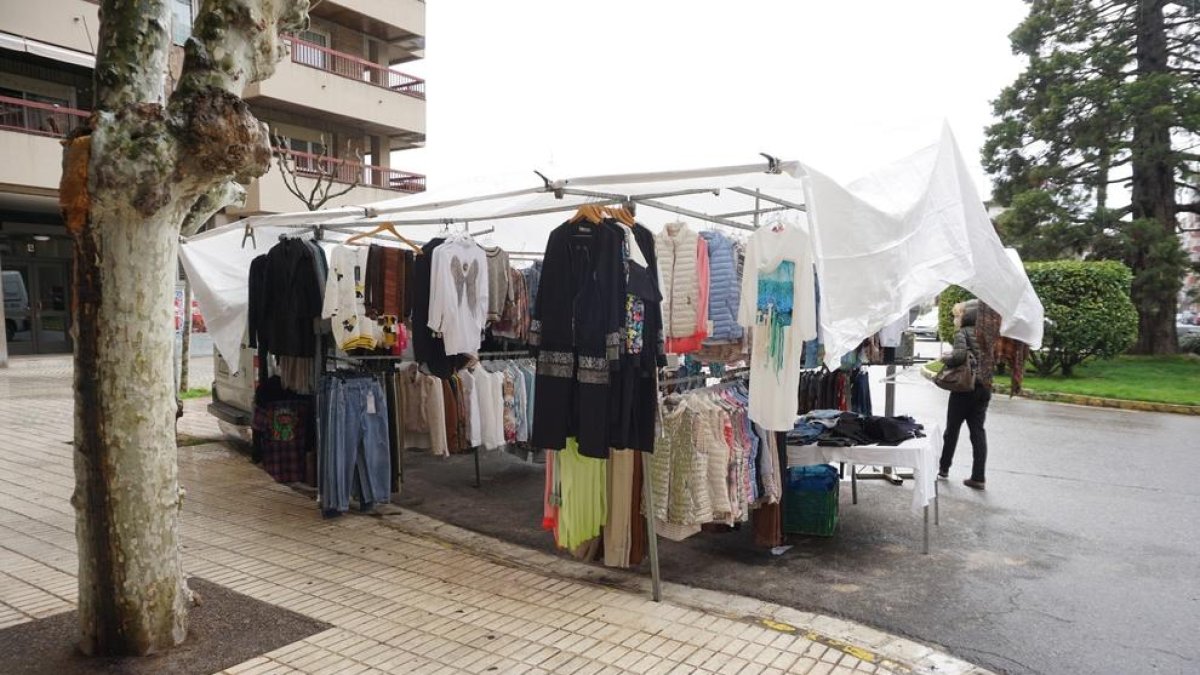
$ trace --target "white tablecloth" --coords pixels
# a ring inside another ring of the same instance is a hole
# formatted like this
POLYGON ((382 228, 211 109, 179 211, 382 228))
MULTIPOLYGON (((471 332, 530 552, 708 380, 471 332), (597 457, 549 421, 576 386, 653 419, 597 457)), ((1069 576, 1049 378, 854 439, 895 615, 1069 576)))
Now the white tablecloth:
POLYGON ((895 446, 866 445, 843 447, 808 445, 787 447, 788 466, 795 466, 845 462, 860 465, 870 465, 912 468, 914 480, 912 509, 918 512, 936 498, 935 483, 942 443, 941 430, 936 424, 925 427, 926 437, 907 441, 895 446))

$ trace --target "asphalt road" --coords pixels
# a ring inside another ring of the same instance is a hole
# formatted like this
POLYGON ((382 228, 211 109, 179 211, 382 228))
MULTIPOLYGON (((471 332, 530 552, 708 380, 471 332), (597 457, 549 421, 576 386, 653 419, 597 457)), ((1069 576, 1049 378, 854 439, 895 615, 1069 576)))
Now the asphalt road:
MULTIPOLYGON (((1200 673, 1200 485, 1200 417, 1097 409, 998 397, 992 404, 987 424, 990 446, 987 492, 973 492, 961 484, 971 466, 965 427, 950 481, 942 483, 941 525, 933 532, 931 556, 920 554, 921 519, 909 511, 910 486, 895 487, 880 481, 860 482, 860 504, 850 505, 848 485, 843 489, 839 528, 833 539, 799 538, 794 548, 779 557, 753 548, 749 533, 702 534, 681 543, 662 541, 662 572, 667 580, 734 592, 843 617, 934 644, 1000 673, 1200 673)), ((550 549, 551 537, 540 530, 541 468, 498 451, 483 455, 483 488, 472 488, 473 464, 470 455, 441 460, 409 453, 403 503, 437 518, 529 546, 550 549)), ((946 396, 910 369, 897 378, 897 412, 942 423, 946 396)), ((871 377, 876 410, 883 410, 882 370, 871 377)))

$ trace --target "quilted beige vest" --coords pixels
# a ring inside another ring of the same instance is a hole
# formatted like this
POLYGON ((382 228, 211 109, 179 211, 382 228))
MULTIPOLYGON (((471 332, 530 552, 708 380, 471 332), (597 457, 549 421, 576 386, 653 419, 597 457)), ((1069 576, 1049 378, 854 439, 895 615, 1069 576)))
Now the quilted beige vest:
POLYGON ((697 250, 699 235, 683 223, 667 223, 663 231, 655 236, 655 247, 663 293, 662 313, 667 337, 680 338, 692 336, 697 332, 698 310, 700 292, 697 265, 697 250))

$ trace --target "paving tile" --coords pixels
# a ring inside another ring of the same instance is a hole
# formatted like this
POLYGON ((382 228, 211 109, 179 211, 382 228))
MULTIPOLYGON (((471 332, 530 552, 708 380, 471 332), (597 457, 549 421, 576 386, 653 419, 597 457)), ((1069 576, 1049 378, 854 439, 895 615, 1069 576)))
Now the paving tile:
MULTIPOLYGON (((197 446, 179 452, 180 481, 189 491, 182 518, 185 570, 264 601, 331 622, 337 627, 227 670, 240 675, 298 672, 361 675, 380 673, 557 673, 579 675, 622 672, 665 673, 853 672, 868 673, 877 669, 837 650, 742 619, 667 602, 653 603, 642 593, 630 593, 555 575, 576 564, 559 559, 537 568, 500 564, 428 536, 446 526, 415 517, 398 530, 376 519, 352 515, 324 521, 310 499, 274 482, 240 455, 211 446, 197 446)), ((76 602, 74 516, 68 500, 73 489, 71 364, 67 359, 16 360, 0 380, 0 628, 72 608, 76 602)), ((767 614, 855 640, 905 663, 937 661, 929 648, 840 620, 776 607, 767 614)), ((188 401, 178 429, 201 438, 220 436, 202 401, 188 401)), ((470 533, 462 538, 522 562, 546 559, 535 553, 470 533)), ((760 602, 728 596, 725 610, 749 617, 768 610, 760 602)), ((211 358, 204 358, 200 376, 211 374, 211 358)))

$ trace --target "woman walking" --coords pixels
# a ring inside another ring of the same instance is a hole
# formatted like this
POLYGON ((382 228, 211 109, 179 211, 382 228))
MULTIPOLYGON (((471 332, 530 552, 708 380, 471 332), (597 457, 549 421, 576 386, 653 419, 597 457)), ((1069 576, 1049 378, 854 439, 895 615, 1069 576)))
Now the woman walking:
POLYGON ((967 422, 973 453, 971 477, 963 481, 965 486, 984 491, 986 484, 985 472, 987 456, 987 439, 984 427, 987 409, 991 400, 992 378, 992 359, 983 354, 976 330, 977 321, 980 311, 978 299, 956 304, 953 309, 956 332, 953 345, 953 351, 942 359, 946 368, 956 367, 968 361, 969 355, 974 357, 976 368, 976 379, 975 390, 968 392, 950 392, 939 474, 939 478, 948 478, 962 423, 967 422))

